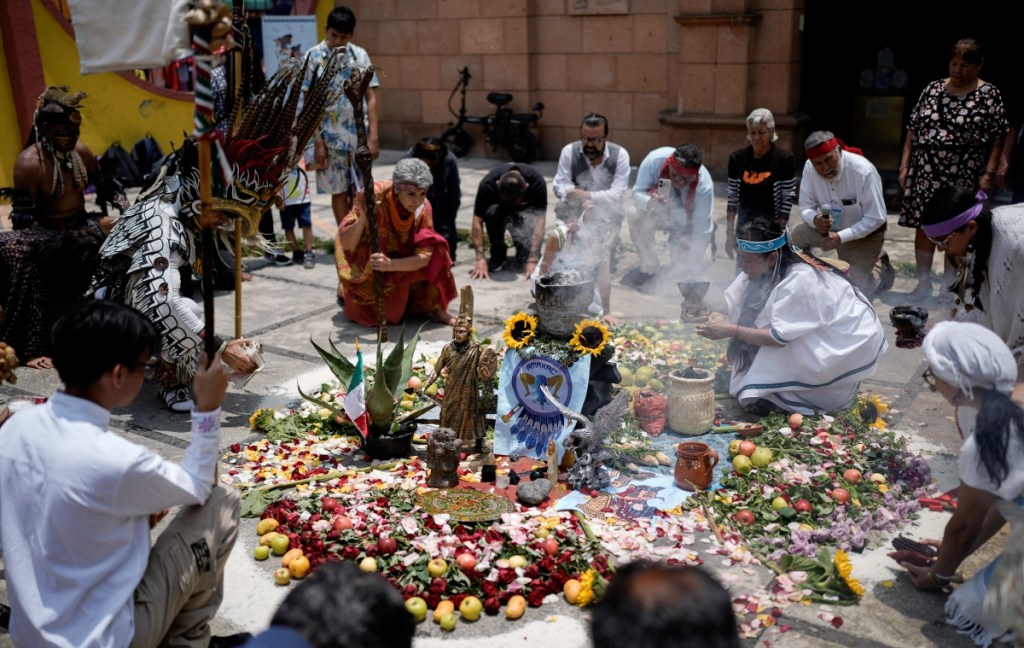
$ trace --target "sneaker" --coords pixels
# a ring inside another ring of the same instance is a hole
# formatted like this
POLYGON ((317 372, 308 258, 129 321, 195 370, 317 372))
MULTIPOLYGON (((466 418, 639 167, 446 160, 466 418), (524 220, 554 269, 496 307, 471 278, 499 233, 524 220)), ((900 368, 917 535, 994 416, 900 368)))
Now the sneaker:
POLYGON ((169 390, 170 391, 159 390, 158 395, 166 408, 173 412, 180 413, 189 413, 194 407, 194 403, 185 387, 169 390))
POLYGON ((315 265, 315 256, 313 251, 309 251, 304 253, 302 264, 305 269, 313 269, 315 265))
POLYGON ((288 266, 292 265, 292 260, 286 255, 279 252, 274 256, 274 264, 277 266, 288 266))
POLYGON ((304 263, 304 256, 305 256, 303 252, 299 250, 294 250, 292 256, 292 263, 295 265, 300 265, 304 263))
POLYGON ((655 276, 654 274, 644 272, 637 266, 625 273, 622 278, 621 284, 638 289, 646 287, 654 280, 655 276))

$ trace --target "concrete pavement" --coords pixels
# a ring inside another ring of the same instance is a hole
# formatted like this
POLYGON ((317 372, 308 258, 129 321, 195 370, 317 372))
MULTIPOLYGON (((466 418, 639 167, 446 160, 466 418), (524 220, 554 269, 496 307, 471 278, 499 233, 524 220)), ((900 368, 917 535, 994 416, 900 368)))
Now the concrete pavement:
MULTIPOLYGON (((243 333, 262 341, 268 366, 242 390, 231 390, 224 405, 224 446, 252 438, 247 418, 256 407, 297 401, 296 384, 318 384, 328 375, 308 341, 332 339, 342 350, 351 350, 356 335, 372 341, 373 332, 347 321, 334 302, 336 279, 332 259, 322 253, 311 271, 298 266, 276 267, 257 258, 246 261, 254 279, 243 287, 243 333)), ((971 646, 971 642, 942 624, 942 597, 916 592, 881 553, 869 552, 854 558, 855 571, 871 574, 863 580, 869 592, 859 606, 833 610, 847 621, 838 630, 817 616, 817 606, 790 606, 783 621, 793 627, 786 634, 765 634, 774 646, 971 646), (882 582, 891 579, 896 583, 891 589, 882 582)), ((913 280, 899 277, 893 290, 873 300, 891 344, 876 375, 862 386, 883 395, 893 406, 892 426, 913 434, 916 443, 928 452, 943 487, 956 485, 954 461, 960 443, 950 419, 952 409, 924 387, 920 376, 924 366, 921 351, 896 349, 887 314, 913 286, 913 280)), ((443 638, 436 624, 424 623, 418 630, 417 646, 447 645, 496 646, 535 640, 564 647, 587 646, 584 613, 561 602, 528 612, 526 622, 506 622, 503 617, 483 619, 475 624, 461 624, 454 634, 443 638)), ((272 585, 270 565, 252 562, 255 521, 243 519, 243 529, 228 566, 226 598, 214 626, 215 634, 261 630, 288 589, 272 585)), ((172 460, 179 460, 188 441, 188 419, 161 409, 153 385, 148 383, 132 407, 114 413, 114 430, 172 460)), ((532 303, 527 282, 506 273, 497 273, 491 281, 469 281, 473 251, 462 244, 454 270, 457 284, 473 284, 476 300, 476 327, 481 338, 499 336, 504 317, 532 303)), ((662 286, 652 294, 642 294, 620 284, 621 275, 636 264, 636 256, 623 225, 623 249, 613 283, 612 313, 633 320, 676 319, 681 298, 673 285, 662 286)), ((458 221, 460 229, 469 229, 477 183, 496 160, 466 159, 460 161, 463 195, 458 221)), ((49 395, 59 385, 54 371, 18 370, 18 385, 0 385, 0 399, 23 395, 49 395)), ((913 263, 912 231, 898 227, 891 215, 886 249, 894 263, 913 263)), ((722 290, 733 277, 734 263, 721 253, 722 233, 718 255, 707 272, 713 292, 722 290)), ((319 237, 331 237, 335 228, 328 196, 314 196, 314 229, 319 237)), ((218 331, 231 333, 234 295, 217 294, 218 331)), ((422 333, 424 349, 438 348, 450 339, 450 329, 428 322, 422 333)), ((916 535, 939 537, 948 514, 923 513, 916 535)), ((385 150, 373 169, 376 178, 388 178, 400 152, 385 150)), ((534 164, 550 180, 556 170, 554 161, 534 164)), ((715 219, 724 223, 725 198, 716 199, 715 219)), ((945 309, 932 304, 932 322, 943 318, 945 309)), ((971 559, 967 570, 986 564, 980 556, 971 559)), ((6 582, 0 577, 0 601, 6 601, 6 582)), ((768 570, 758 569, 754 577, 765 583, 768 570)), ((9 636, 0 633, 0 646, 10 645, 9 636)), ((548 225, 554 224, 553 210, 549 210, 548 225)), ((995 555, 991 543, 985 555, 995 555)))

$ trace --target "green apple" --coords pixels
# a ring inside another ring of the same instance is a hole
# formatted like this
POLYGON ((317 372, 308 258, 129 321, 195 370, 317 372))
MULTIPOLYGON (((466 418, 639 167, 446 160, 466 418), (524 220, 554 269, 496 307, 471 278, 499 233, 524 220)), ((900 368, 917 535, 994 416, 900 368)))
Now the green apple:
POLYGON ((421 597, 415 596, 405 600, 405 607, 417 622, 423 621, 425 619, 428 609, 426 601, 421 597))
POLYGON ((283 555, 288 551, 290 543, 289 537, 283 534, 279 534, 271 540, 271 547, 275 555, 283 555))
POLYGON ((439 557, 429 560, 427 567, 428 573, 433 577, 441 577, 447 570, 448 566, 445 560, 439 557))
POLYGON ((789 506, 788 502, 782 497, 778 496, 773 499, 771 505, 774 510, 778 511, 789 506))
POLYGON ((457 619, 454 613, 449 612, 441 617, 439 623, 442 630, 447 631, 451 631, 455 629, 457 621, 457 619))
POLYGON ((739 447, 742 439, 736 439, 729 442, 728 449, 729 455, 732 457, 739 455, 739 447))
POLYGON ((734 470, 738 473, 742 475, 748 474, 752 466, 750 458, 744 455, 737 455, 732 462, 734 470))
POLYGON ((267 546, 256 546, 254 549, 254 555, 255 559, 260 561, 268 559, 270 554, 271 548, 267 546))
POLYGON ((287 585, 290 583, 291 577, 290 573, 288 569, 284 567, 280 567, 274 571, 274 579, 276 584, 281 585, 287 585))
POLYGON ((483 608, 480 599, 475 596, 467 596, 461 603, 459 607, 459 613, 464 620, 470 621, 474 621, 478 620, 483 608))
POLYGON ((773 454, 770 449, 763 447, 757 447, 750 457, 751 463, 758 468, 766 468, 772 460, 773 454))
POLYGON ((424 391, 427 395, 432 397, 436 397, 439 389, 437 383, 433 383, 424 391))

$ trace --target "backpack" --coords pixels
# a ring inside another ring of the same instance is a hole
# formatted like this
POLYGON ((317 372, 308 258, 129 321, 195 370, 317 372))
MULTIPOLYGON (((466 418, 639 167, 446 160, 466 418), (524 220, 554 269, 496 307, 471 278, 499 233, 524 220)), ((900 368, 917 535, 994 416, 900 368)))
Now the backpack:
POLYGON ((141 177, 141 184, 145 186, 150 184, 157 174, 164 156, 158 143, 151 134, 147 133, 145 137, 136 142, 132 149, 131 156, 141 177))
POLYGON ((100 159, 101 169, 109 172, 125 187, 139 187, 142 183, 142 175, 129 153, 121 146, 120 142, 114 141, 100 159))

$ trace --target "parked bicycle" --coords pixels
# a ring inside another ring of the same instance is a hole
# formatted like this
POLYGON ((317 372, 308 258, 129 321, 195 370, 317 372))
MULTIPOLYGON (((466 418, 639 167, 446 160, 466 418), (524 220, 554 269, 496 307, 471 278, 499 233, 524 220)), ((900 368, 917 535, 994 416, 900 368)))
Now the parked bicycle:
POLYGON ((457 122, 449 122, 449 128, 441 135, 441 139, 454 154, 459 157, 465 156, 473 145, 473 137, 463 128, 467 124, 476 124, 481 126, 484 132, 485 141, 496 151, 500 148, 506 149, 512 159, 517 162, 529 163, 535 159, 539 143, 535 135, 529 130, 529 126, 540 119, 544 105, 541 101, 534 104, 531 113, 515 113, 507 106, 513 99, 513 94, 492 92, 487 95, 487 101, 495 106, 495 113, 484 116, 471 116, 466 114, 466 90, 471 76, 467 66, 459 72, 460 78, 449 98, 448 107, 452 115, 457 118, 457 122), (452 109, 452 101, 457 91, 461 93, 461 102, 458 114, 452 109))

